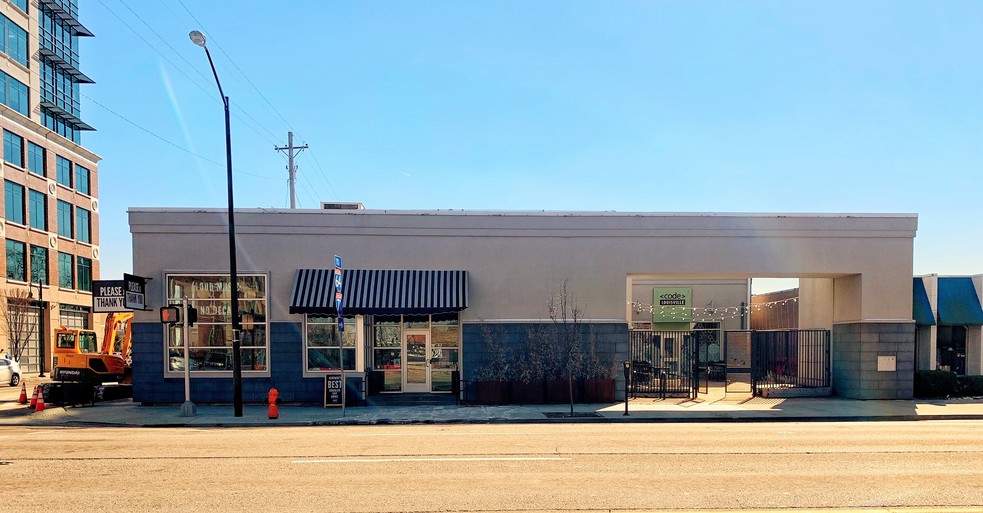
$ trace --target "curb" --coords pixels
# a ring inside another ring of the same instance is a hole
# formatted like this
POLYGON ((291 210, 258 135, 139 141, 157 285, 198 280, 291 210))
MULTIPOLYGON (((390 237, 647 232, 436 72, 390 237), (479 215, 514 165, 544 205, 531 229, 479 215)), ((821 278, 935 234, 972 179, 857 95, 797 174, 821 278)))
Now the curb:
POLYGON ((212 422, 198 422, 193 418, 186 422, 145 423, 69 420, 61 422, 49 418, 9 425, 84 427, 133 427, 156 428, 259 428, 282 427, 347 426, 449 425, 481 425, 514 424, 520 425, 601 423, 622 424, 639 423, 656 424, 731 423, 807 422, 811 423, 826 422, 875 422, 983 420, 983 414, 963 415, 920 415, 857 416, 841 417, 834 416, 780 417, 767 418, 763 417, 681 417, 667 418, 637 417, 632 419, 612 418, 549 418, 535 419, 531 418, 509 419, 494 418, 484 419, 377 419, 373 420, 357 419, 296 420, 272 423, 216 421, 212 422))

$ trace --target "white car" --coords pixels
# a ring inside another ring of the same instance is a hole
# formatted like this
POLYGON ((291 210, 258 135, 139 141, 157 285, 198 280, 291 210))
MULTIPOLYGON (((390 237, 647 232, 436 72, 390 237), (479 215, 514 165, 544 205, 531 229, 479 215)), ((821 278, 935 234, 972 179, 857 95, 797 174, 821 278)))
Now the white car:
POLYGON ((0 357, 0 383, 8 382, 10 386, 16 386, 20 384, 21 376, 19 362, 11 359, 6 354, 2 357, 0 357))

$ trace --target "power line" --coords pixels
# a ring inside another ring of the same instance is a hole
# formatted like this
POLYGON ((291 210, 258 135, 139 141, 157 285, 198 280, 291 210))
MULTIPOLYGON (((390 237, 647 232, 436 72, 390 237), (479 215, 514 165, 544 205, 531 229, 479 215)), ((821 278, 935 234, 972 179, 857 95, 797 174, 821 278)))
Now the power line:
MULTIPOLYGON (((192 155, 206 162, 219 166, 225 167, 226 163, 216 161, 183 147, 157 134, 120 114, 83 93, 80 93, 84 98, 135 127, 157 139, 184 152, 192 155)), ((240 170, 234 169, 234 172, 265 179, 274 180, 279 179, 261 175, 240 170)))
MULTIPOLYGON (((110 8, 101 0, 97 0, 107 11, 115 17, 146 44, 172 67, 189 80, 193 84, 213 99, 214 91, 211 91, 202 86, 200 83, 185 72, 182 66, 177 65, 155 46, 114 11, 110 8)), ((254 131, 261 137, 265 138, 271 143, 276 144, 275 139, 268 138, 236 113, 232 112, 233 116, 242 121, 244 125, 254 131)), ((200 70, 188 63, 191 68, 196 70, 200 76, 204 76, 200 70)), ((187 62, 178 52, 168 45, 169 48, 180 56, 187 62)), ((254 119, 253 119, 259 126, 263 125, 254 119)), ((155 32, 154 32, 160 39, 160 35, 155 32)))
MULTIPOLYGON (((271 111, 283 121, 289 131, 294 131, 290 124, 260 90, 238 66, 233 58, 225 52, 220 44, 216 44, 217 49, 223 54, 232 65, 246 81, 266 103, 271 111)), ((177 1, 188 13, 201 29, 207 31, 204 26, 184 3, 182 0, 177 1)))

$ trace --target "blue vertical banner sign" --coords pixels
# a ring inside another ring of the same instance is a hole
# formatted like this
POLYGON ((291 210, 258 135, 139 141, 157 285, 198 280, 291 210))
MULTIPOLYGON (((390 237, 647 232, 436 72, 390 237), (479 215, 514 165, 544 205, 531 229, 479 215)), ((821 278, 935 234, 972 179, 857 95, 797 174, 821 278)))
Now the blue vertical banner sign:
POLYGON ((342 318, 343 312, 342 277, 342 258, 338 255, 334 255, 334 274, 335 296, 335 303, 338 319, 338 328, 340 332, 344 332, 344 323, 342 318))

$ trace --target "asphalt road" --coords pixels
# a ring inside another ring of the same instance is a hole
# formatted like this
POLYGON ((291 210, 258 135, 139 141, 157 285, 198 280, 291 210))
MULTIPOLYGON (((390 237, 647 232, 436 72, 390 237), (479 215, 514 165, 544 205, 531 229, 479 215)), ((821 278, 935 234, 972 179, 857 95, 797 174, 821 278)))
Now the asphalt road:
POLYGON ((4 484, 0 511, 463 511, 699 509, 748 509, 982 506, 983 502, 983 421, 925 421, 921 422, 809 423, 453 425, 176 429, 128 428, 0 428, 0 478, 4 484))

